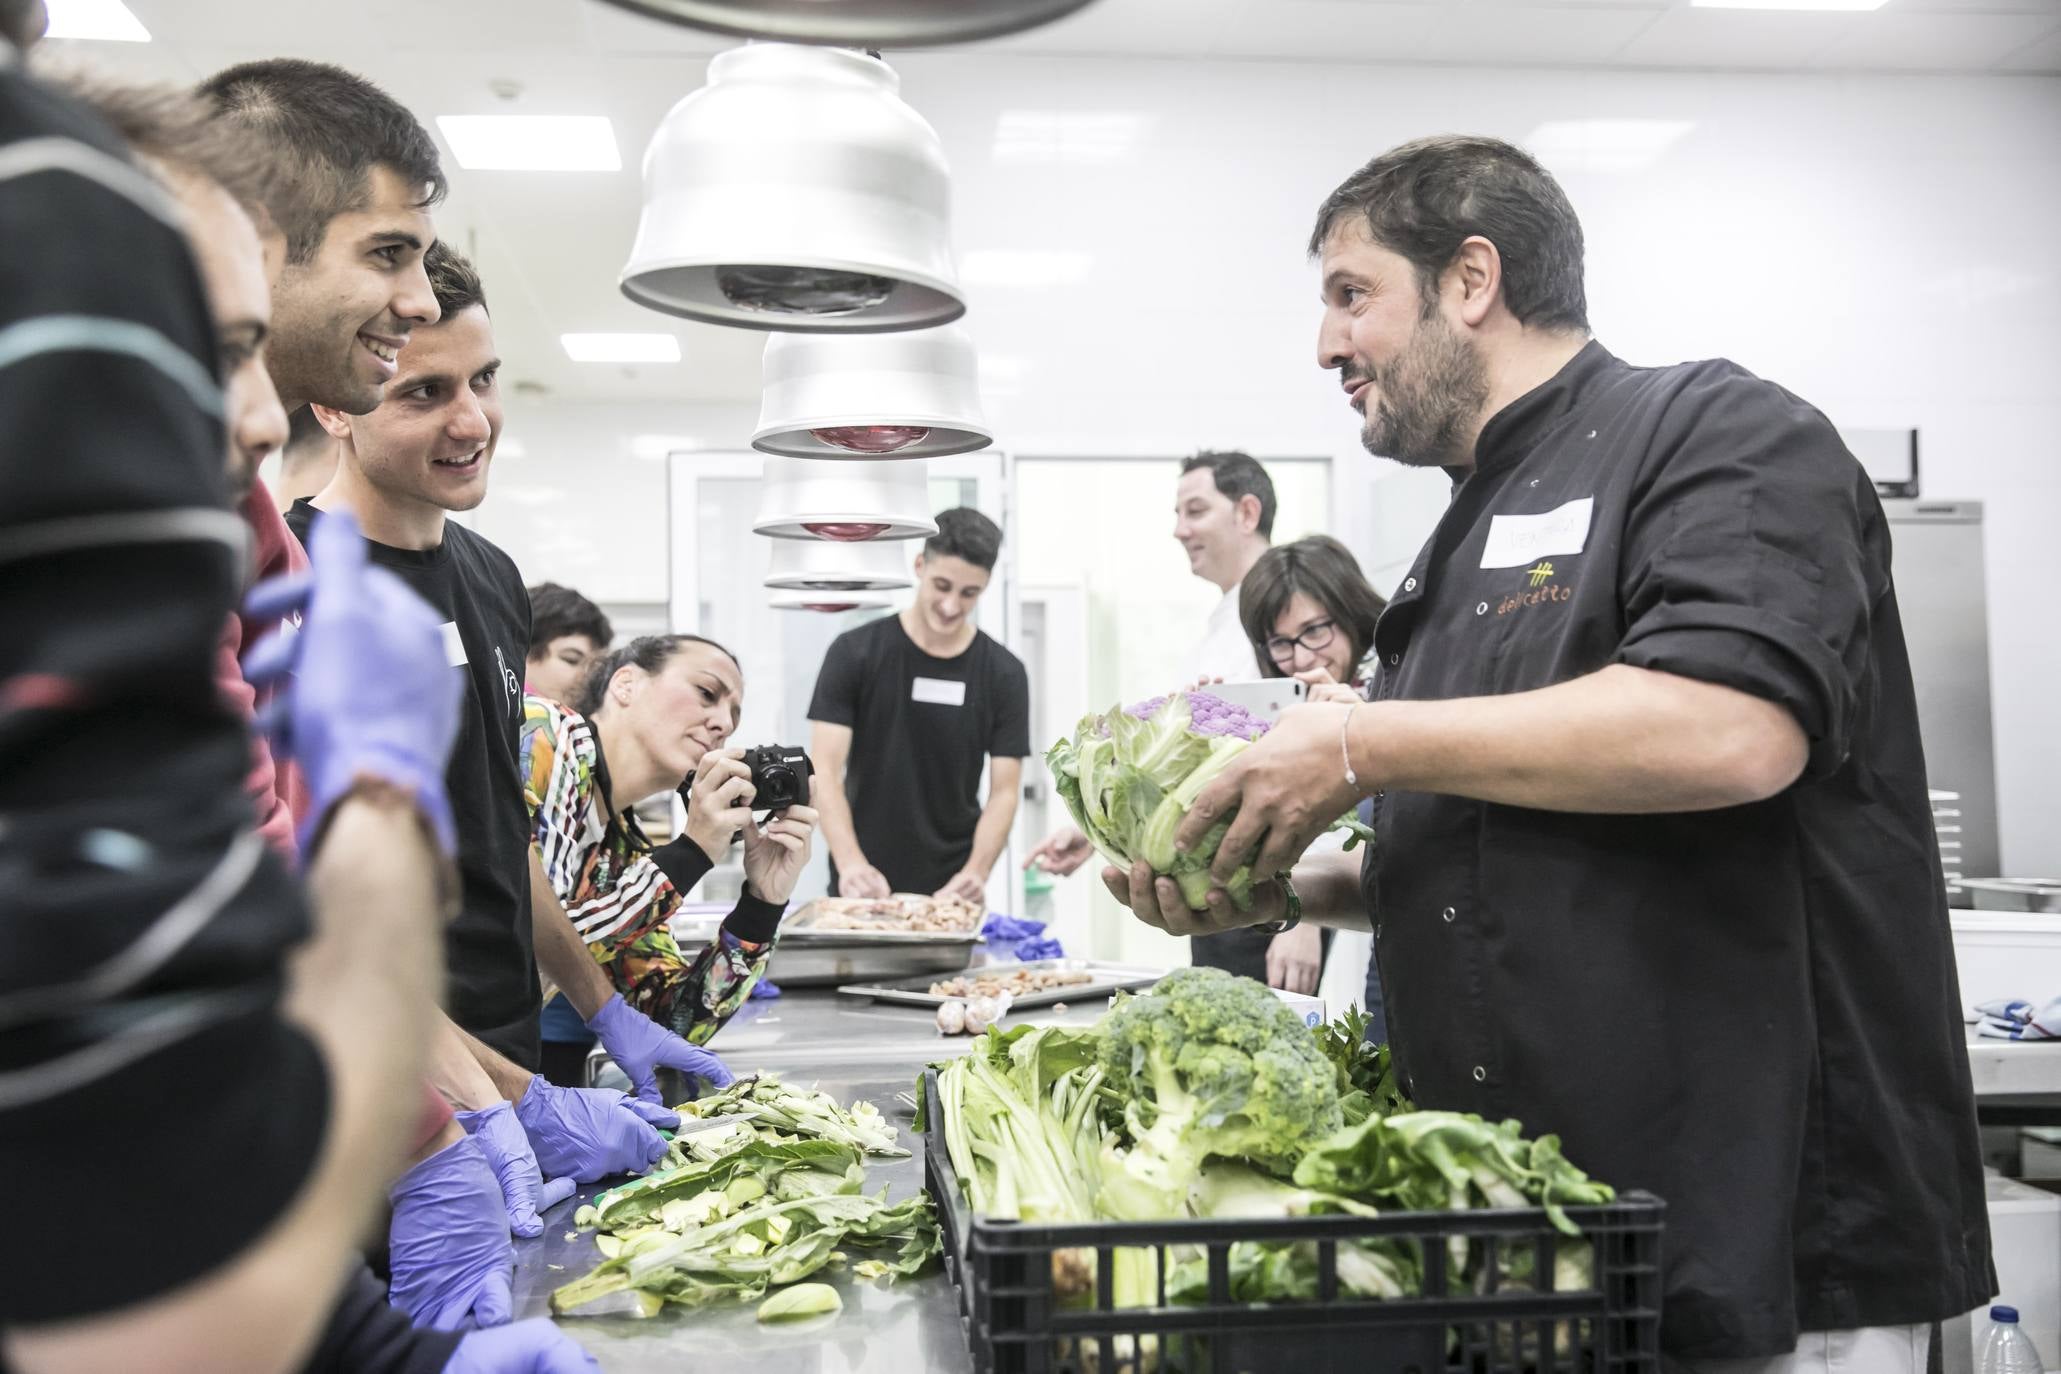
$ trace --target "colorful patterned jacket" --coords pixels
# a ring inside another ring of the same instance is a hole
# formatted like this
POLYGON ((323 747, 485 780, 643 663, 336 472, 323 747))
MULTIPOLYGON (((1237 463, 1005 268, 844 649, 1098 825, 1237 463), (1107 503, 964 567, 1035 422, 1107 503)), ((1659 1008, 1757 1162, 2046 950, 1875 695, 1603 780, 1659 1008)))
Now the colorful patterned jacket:
POLYGON ((687 893, 713 865, 707 855, 686 835, 654 847, 632 813, 613 811, 608 802, 607 764, 591 721, 548 700, 527 697, 520 746, 526 796, 533 825, 533 845, 569 918, 626 1002, 696 1044, 705 1043, 745 1003, 774 947, 782 906, 743 895, 711 944, 691 956, 676 944, 668 924, 687 893))

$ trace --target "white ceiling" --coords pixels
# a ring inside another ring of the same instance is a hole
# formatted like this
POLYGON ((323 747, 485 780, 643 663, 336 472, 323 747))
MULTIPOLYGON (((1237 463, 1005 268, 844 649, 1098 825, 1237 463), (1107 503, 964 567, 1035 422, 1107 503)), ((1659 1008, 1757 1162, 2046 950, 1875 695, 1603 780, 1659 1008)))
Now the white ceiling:
MULTIPOLYGON (((290 55, 335 61, 376 79, 424 118, 461 113, 603 113, 612 119, 626 166, 619 174, 464 173, 447 157, 455 193, 438 226, 481 261, 511 381, 556 397, 722 402, 756 400, 763 336, 655 317, 621 299, 614 282, 637 220, 639 154, 666 108, 702 82, 704 60, 730 41, 663 25, 590 0, 258 0, 125 0, 155 37, 151 44, 50 43, 52 50, 138 75, 189 82, 243 58, 290 55), (556 341, 560 332, 654 330, 677 332, 685 355, 680 365, 627 368, 571 364, 556 341), (522 93, 506 100, 492 88, 512 81, 522 93)), ((1070 64, 1092 58, 1233 60, 1494 67, 1589 67, 1627 71, 1923 72, 2061 75, 2061 0, 1890 0, 1874 13, 1812 13, 1695 9, 1682 0, 1101 0, 1071 18, 1015 38, 941 54, 892 55, 921 107, 920 80, 962 52, 1065 60, 1033 64, 1063 91, 1070 64)), ((931 109, 955 167, 994 156, 990 129, 954 131, 931 109)), ((1144 69, 1179 76, 1173 65, 1144 69)))

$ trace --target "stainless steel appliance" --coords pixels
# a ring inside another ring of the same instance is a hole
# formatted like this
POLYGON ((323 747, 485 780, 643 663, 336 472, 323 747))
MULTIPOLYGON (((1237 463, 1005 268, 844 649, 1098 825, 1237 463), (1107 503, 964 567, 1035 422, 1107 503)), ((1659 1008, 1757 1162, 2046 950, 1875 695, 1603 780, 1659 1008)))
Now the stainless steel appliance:
MULTIPOLYGON (((1893 541, 1893 575, 1915 683, 1919 715, 1943 863, 1950 884, 1960 877, 1988 877, 2000 871, 1984 560, 1982 503, 1974 501, 1886 500, 1893 541)), ((1957 906, 1967 901, 1953 890, 1957 906)))

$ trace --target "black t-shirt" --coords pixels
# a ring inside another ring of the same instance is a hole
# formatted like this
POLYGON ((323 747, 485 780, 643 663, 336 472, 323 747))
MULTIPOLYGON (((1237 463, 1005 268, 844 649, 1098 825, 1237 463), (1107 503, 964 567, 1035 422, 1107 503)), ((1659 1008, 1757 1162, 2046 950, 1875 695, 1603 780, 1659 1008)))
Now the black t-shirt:
MULTIPOLYGON (((510 558, 491 542, 454 522, 446 522, 444 542, 432 551, 401 550, 368 541, 371 561, 395 573, 443 616, 452 662, 465 668, 468 685, 446 779, 457 832, 463 907, 444 934, 448 1012, 457 1024, 520 1065, 535 1068, 540 1058, 538 1023, 541 989, 534 963, 529 903, 529 830, 519 765, 519 738, 523 712, 522 668, 531 624, 524 580, 510 558)), ((306 544, 317 509, 304 499, 289 510, 287 523, 306 544)))
POLYGON ((1995 1291, 1964 1029, 1909 666, 1890 575, 1889 531, 1869 479, 1819 411, 1723 360, 1638 370, 1592 343, 1559 374, 1491 419, 1449 509, 1377 626, 1381 699, 1445 699, 1532 691, 1622 663, 1728 686, 1783 705, 1810 739, 1804 776, 1765 802, 1694 814, 1574 815, 1423 793, 1386 793, 1366 874, 1391 1032, 1417 1101, 1561 1134, 1569 1157, 1614 1186, 1650 1189, 1668 1202, 1663 1347, 1684 1358, 1765 1357, 1789 1350, 1798 1331, 1925 1323, 1973 1308, 1995 1291))
POLYGON ((1028 682, 1021 660, 980 630, 967 650, 953 658, 936 658, 918 649, 894 615, 839 635, 826 654, 808 713, 810 720, 851 727, 853 734, 845 787, 860 848, 896 891, 931 893, 950 881, 969 856, 981 809, 978 778, 987 757, 1020 758, 1028 755, 1028 682))

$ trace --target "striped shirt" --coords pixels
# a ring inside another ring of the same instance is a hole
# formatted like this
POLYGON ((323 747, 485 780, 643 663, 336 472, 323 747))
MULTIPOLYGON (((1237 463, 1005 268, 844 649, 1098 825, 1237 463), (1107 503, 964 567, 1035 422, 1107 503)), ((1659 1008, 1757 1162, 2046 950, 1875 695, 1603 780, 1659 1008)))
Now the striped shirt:
POLYGON ((0 1325, 106 1311, 188 1280, 240 1250, 289 1203, 320 1147, 328 1085, 311 1044, 277 1015, 286 952, 307 934, 307 912, 288 874, 257 836, 244 782, 252 745, 216 690, 213 655, 241 582, 248 532, 228 503, 219 369, 204 294, 170 203, 98 120, 26 75, 19 52, 0 41, 0 1048, 0 1176, 36 1182, 20 1189, 29 1234, 98 1232, 88 1178, 104 1162, 78 1130, 83 1119, 113 1126, 141 1084, 177 1085, 176 1111, 151 1112, 153 1168, 181 1186, 110 1205, 104 1220, 153 1235, 150 1259, 84 1293, 75 1275, 104 1268, 67 1240, 0 1297, 0 1325), (170 1194, 184 1215, 209 1219, 177 1236, 170 1194))
POLYGON ((595 730, 586 718, 542 697, 527 697, 521 739, 522 769, 538 857, 570 919, 627 1003, 696 1043, 705 1043, 746 1002, 774 947, 770 927, 762 941, 741 936, 755 932, 745 918, 762 907, 764 926, 777 921, 778 908, 745 896, 714 942, 691 958, 677 945, 668 926, 686 892, 710 864, 685 837, 654 848, 633 814, 613 811, 607 795, 605 764, 595 730))

